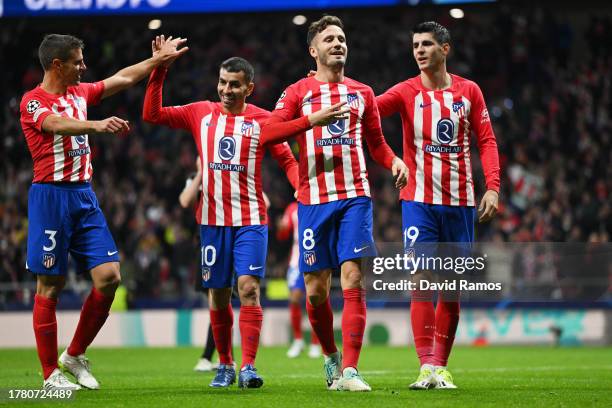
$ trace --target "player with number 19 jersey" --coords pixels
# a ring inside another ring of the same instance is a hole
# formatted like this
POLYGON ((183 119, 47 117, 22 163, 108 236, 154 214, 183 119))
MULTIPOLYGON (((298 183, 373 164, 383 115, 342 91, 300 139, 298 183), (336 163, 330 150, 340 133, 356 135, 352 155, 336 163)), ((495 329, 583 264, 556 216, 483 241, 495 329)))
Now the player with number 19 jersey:
POLYGON ((37 274, 57 275, 66 273, 68 250, 76 261, 80 272, 91 269, 102 263, 119 261, 118 252, 94 193, 89 183, 92 176, 91 151, 87 134, 74 136, 46 133, 42 130, 43 121, 51 114, 81 120, 87 120, 87 106, 98 104, 104 91, 104 85, 101 81, 94 83, 83 83, 68 87, 65 93, 60 95, 48 93, 39 86, 23 95, 20 106, 21 123, 33 161, 34 172, 33 181, 29 194, 28 216, 29 220, 27 268, 37 274))

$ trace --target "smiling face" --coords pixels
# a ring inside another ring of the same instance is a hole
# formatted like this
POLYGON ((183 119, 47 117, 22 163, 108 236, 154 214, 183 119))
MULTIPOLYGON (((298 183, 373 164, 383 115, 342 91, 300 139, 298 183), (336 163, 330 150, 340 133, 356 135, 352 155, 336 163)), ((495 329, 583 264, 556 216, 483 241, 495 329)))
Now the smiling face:
POLYGON ((434 72, 441 68, 445 63, 450 47, 449 43, 439 44, 435 39, 433 33, 426 32, 424 33, 415 33, 413 36, 413 55, 418 66, 421 71, 425 71, 434 72))
POLYGON ((230 72, 223 68, 221 68, 217 88, 221 103, 224 109, 229 112, 234 114, 241 113, 244 107, 246 98, 253 92, 254 86, 254 82, 247 82, 245 74, 243 71, 237 72, 230 72))
POLYGON ((329 25, 314 37, 309 48, 310 55, 317 61, 317 63, 331 68, 336 67, 342 67, 345 65, 348 51, 344 32, 339 26, 333 25, 329 25))
POLYGON ((57 71, 62 83, 68 86, 78 85, 84 72, 85 72, 87 68, 84 62, 82 50, 80 48, 74 49, 70 52, 70 56, 65 62, 57 58, 53 60, 53 65, 57 71))

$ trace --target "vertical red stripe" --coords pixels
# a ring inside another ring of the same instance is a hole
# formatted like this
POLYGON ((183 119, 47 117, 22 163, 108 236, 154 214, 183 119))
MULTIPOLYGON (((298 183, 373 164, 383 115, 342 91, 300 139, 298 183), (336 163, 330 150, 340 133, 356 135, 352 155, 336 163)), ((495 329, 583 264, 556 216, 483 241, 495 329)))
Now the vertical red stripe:
MULTIPOLYGON (((322 127, 318 126, 312 128, 314 135, 314 154, 316 166, 316 179, 319 190, 320 203, 327 203, 329 200, 325 179, 325 173, 323 152, 322 148, 317 146, 317 140, 322 139, 322 127)), ((311 110, 313 113, 321 110, 321 93, 322 95, 321 87, 323 86, 316 83, 312 90, 312 95, 311 99, 315 101, 311 103, 311 110)))
MULTIPOLYGON (((405 111, 402 116, 403 128, 403 143, 404 161, 409 169, 408 185, 400 192, 400 198, 407 200, 414 200, 415 196, 417 179, 416 178, 417 167, 416 163, 417 153, 417 148, 415 145, 415 130, 413 125, 414 121, 415 102, 416 96, 411 100, 408 99, 408 93, 403 95, 404 101, 405 111)), ((423 111, 421 108, 417 114, 422 115, 423 111)))
POLYGON ((72 149, 71 136, 63 136, 62 140, 63 144, 64 165, 63 166, 63 181, 70 181, 70 176, 72 172, 72 168, 74 163, 74 158, 70 157, 67 153, 72 149))
MULTIPOLYGON (((432 105, 432 100, 427 92, 423 92, 423 109, 422 107, 423 115, 423 149, 427 145, 432 143, 432 105)), ((424 151, 424 202, 431 203, 433 199, 432 188, 432 155, 424 151)))
MULTIPOLYGON (((450 205, 450 156, 449 158, 450 153, 441 153, 440 155, 442 163, 441 170, 442 205, 450 205)), ((437 101, 441 104, 441 118, 450 118, 450 114, 451 112, 449 108, 445 106, 444 97, 444 91, 434 93, 437 101)))
POLYGON ((219 114, 217 110, 215 109, 210 121, 207 132, 207 140, 208 146, 207 150, 208 154, 203 163, 205 167, 203 171, 208 171, 208 225, 216 225, 216 214, 215 187, 220 188, 220 186, 215 186, 214 174, 214 170, 210 169, 209 164, 215 161, 214 151, 215 147, 215 138, 216 128, 218 124, 219 114))
MULTIPOLYGON (((223 205, 224 225, 229 226, 233 225, 231 198, 232 189, 230 175, 230 171, 221 171, 222 182, 220 194, 219 195, 222 199, 223 205)), ((234 129, 236 117, 232 115, 228 115, 227 118, 223 136, 229 136, 234 138, 234 129)), ((222 163, 230 164, 232 161, 221 160, 222 163)))
MULTIPOLYGON (((353 175, 353 182, 354 186, 346 186, 347 190, 354 188, 358 195, 365 195, 364 186, 364 181, 361 176, 361 164, 359 160, 358 147, 356 146, 350 149, 350 155, 351 171, 353 175)), ((351 109, 350 118, 351 127, 349 136, 357 142, 357 124, 360 120, 359 115, 359 108, 355 109, 351 109)), ((359 136, 362 146, 362 152, 364 159, 364 165, 365 163, 365 155, 363 151, 364 141, 364 129, 361 125, 361 133, 359 136)), ((364 109, 364 115, 367 107, 367 103, 372 103, 369 101, 359 99, 359 106, 364 109)), ((354 93, 359 96, 357 98, 363 97, 363 94, 355 90, 348 88, 346 93, 354 93)), ((368 146, 369 150, 375 147, 373 146, 368 146)), ((367 169, 365 175, 367 176, 367 169)))
MULTIPOLYGON (((346 191, 347 187, 345 184, 342 156, 342 145, 332 145, 333 157, 333 162, 334 168, 333 168, 335 184, 335 188, 338 193, 338 199, 347 199, 346 191)), ((330 85, 331 94, 330 99, 332 105, 336 103, 340 102, 340 96, 338 88, 338 84, 335 83, 330 85)), ((344 124, 348 126, 349 122, 347 119, 344 124)), ((347 137, 350 135, 342 135, 339 137, 347 137)), ((350 116, 353 116, 352 112, 350 116)))
POLYGON ((310 196, 309 175, 308 168, 307 145, 305 132, 298 135, 297 140, 299 148, 299 158, 298 167, 299 183, 298 198, 301 203, 307 205, 311 204, 310 196))
MULTIPOLYGON (((240 153, 240 164, 244 166, 245 171, 239 173, 240 199, 240 203, 242 219, 242 225, 251 225, 252 221, 250 215, 250 203, 248 191, 248 179, 247 179, 249 167, 249 154, 252 143, 256 143, 253 137, 246 137, 243 135, 236 135, 236 137, 242 137, 240 153)), ((260 163, 256 160, 255 176, 256 178, 260 170, 257 168, 260 163)), ((245 117, 245 123, 247 120, 245 117)))
MULTIPOLYGON (((458 145, 462 147, 462 151, 457 154, 459 179, 458 188, 459 192, 450 192, 454 194, 458 193, 459 201, 460 206, 467 206, 466 180, 466 176, 465 153, 464 149, 465 137, 465 131, 466 117, 459 120, 458 133, 458 145)), ((462 102, 462 93, 460 92, 453 92, 453 102, 462 102)), ((465 110, 465 116, 467 116, 468 111, 466 105, 465 110)))
MULTIPOLYGON (((264 199, 263 198, 263 189, 261 179, 261 164, 265 152, 262 148, 258 148, 256 154, 257 160, 256 158, 255 179, 255 187, 258 206, 259 212, 259 224, 267 224, 267 211, 264 199)), ((252 220, 253 223, 256 220, 252 220)))

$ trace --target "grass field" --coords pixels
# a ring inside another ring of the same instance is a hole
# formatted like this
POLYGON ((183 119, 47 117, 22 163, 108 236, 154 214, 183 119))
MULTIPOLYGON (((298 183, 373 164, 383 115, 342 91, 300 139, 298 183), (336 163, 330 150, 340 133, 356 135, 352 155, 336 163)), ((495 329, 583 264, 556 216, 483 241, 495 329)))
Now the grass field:
MULTIPOLYGON (((79 391, 75 400, 67 403, 52 402, 43 405, 57 407, 182 407, 299 407, 303 408, 320 407, 419 407, 530 406, 563 407, 568 406, 612 406, 612 348, 489 347, 485 348, 458 347, 454 350, 450 367, 460 390, 408 391, 407 386, 417 375, 417 364, 413 349, 378 347, 367 347, 361 357, 361 372, 373 388, 371 393, 330 392, 325 389, 321 360, 310 360, 305 356, 292 360, 285 358, 285 348, 265 348, 259 351, 257 368, 265 381, 263 388, 255 390, 241 390, 236 387, 219 390, 208 388, 213 373, 196 373, 192 371, 200 350, 193 348, 175 348, 91 349, 88 353, 94 372, 102 387, 101 391, 79 391)), ((34 349, 0 350, 0 388, 38 388, 41 384, 38 361, 34 349)), ((13 406, 43 406, 38 402, 12 402, 0 405, 13 406)))

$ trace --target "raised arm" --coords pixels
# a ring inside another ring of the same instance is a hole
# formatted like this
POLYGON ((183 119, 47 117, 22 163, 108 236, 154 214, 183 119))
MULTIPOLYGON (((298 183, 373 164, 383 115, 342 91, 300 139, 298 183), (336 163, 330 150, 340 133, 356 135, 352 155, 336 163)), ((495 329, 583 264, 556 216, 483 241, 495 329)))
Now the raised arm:
POLYGON ((112 76, 104 80, 104 91, 101 98, 105 98, 134 85, 146 77, 157 67, 173 61, 187 51, 189 47, 178 48, 186 42, 186 39, 178 38, 172 39, 172 36, 165 40, 164 36, 158 37, 152 43, 153 54, 152 57, 138 63, 122 69, 112 76))

